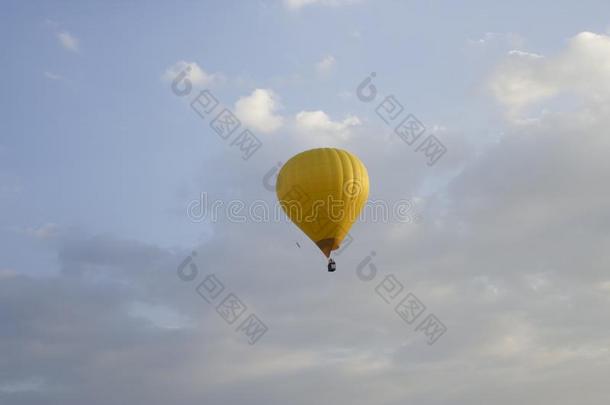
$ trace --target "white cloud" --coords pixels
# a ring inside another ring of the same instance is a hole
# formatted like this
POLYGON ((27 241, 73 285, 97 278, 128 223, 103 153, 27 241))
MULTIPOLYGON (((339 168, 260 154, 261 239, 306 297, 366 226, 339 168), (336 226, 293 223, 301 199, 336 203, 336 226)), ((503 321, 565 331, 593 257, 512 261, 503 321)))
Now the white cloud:
POLYGON ((339 6, 352 4, 357 2, 360 0, 284 0, 284 5, 289 9, 294 10, 298 10, 304 7, 312 5, 331 6, 339 6))
POLYGON ((163 80, 171 81, 175 79, 182 71, 186 70, 187 72, 186 77, 196 86, 206 86, 217 83, 223 79, 222 74, 210 74, 205 71, 195 62, 189 62, 182 60, 177 62, 172 66, 167 69, 163 76, 163 80))
POLYGON ((349 133, 349 129, 362 124, 358 117, 351 115, 347 116, 343 121, 332 121, 326 113, 320 110, 316 111, 302 111, 297 114, 295 118, 297 129, 301 131, 310 133, 312 132, 345 136, 349 133))
POLYGON ((330 73, 333 69, 336 63, 334 56, 330 55, 328 55, 325 57, 320 61, 316 64, 316 71, 321 75, 326 75, 330 73))
POLYGON ((514 50, 509 52, 508 58, 496 69, 491 78, 489 85, 493 94, 499 102, 506 106, 510 115, 516 115, 524 108, 543 100, 560 95, 576 96, 586 101, 610 101, 610 37, 588 32, 582 32, 569 40, 567 47, 557 55, 546 57, 533 53, 514 50))
POLYGON ((519 50, 509 50, 508 55, 512 56, 525 57, 529 57, 537 59, 538 58, 542 58, 543 56, 539 54, 530 52, 527 52, 519 50))
POLYGON ((317 3, 320 0, 284 0, 284 3, 287 8, 292 9, 299 9, 305 6, 317 3))
POLYGON ((283 123, 283 118, 275 113, 281 106, 279 102, 279 98, 272 90, 266 89, 256 89, 248 96, 239 98, 235 105, 235 113, 245 125, 257 131, 265 133, 270 133, 275 131, 281 127, 283 123))
POLYGON ((79 40, 67 31, 62 31, 57 34, 58 39, 60 43, 65 49, 70 51, 77 52, 79 49, 79 40))

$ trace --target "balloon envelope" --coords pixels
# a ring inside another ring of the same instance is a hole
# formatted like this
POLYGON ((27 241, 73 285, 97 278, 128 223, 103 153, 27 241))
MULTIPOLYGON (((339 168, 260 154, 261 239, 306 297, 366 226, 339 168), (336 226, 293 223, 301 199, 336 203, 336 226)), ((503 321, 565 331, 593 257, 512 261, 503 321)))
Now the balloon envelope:
POLYGON ((276 192, 282 208, 287 215, 320 249, 329 258, 331 251, 337 249, 353 224, 367 201, 369 190, 369 177, 365 166, 357 157, 346 151, 333 148, 321 148, 310 150, 297 154, 284 164, 278 175, 276 186, 276 192))

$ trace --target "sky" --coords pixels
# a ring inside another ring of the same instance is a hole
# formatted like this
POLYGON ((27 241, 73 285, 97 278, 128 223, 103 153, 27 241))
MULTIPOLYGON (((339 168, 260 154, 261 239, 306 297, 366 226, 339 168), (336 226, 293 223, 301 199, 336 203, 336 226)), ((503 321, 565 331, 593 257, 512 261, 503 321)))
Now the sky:
POLYGON ((486 2, 333 0, 187 1, 167 2, 7 1, 0 6, 0 402, 13 405, 72 404, 368 404, 605 404, 610 402, 610 210, 610 133, 610 4, 605 1, 486 2), (371 184, 369 200, 391 208, 387 218, 361 217, 336 257, 338 271, 328 274, 324 255, 277 210, 274 181, 278 166, 300 151, 318 147, 337 147, 355 153, 367 167, 371 184), (410 114, 426 129, 417 142, 407 143, 383 113, 389 99, 401 104, 399 120, 410 114), (225 139, 214 130, 213 121, 223 107, 240 120, 240 130, 225 139), (424 139, 436 139, 444 152, 434 163, 418 145, 424 139), (217 100, 218 106, 207 114, 195 111, 193 100, 217 100), (246 128, 257 147, 245 150, 236 138, 246 128), (417 311, 401 315, 400 304, 416 302, 417 311), (361 95, 373 87, 373 101, 361 95))

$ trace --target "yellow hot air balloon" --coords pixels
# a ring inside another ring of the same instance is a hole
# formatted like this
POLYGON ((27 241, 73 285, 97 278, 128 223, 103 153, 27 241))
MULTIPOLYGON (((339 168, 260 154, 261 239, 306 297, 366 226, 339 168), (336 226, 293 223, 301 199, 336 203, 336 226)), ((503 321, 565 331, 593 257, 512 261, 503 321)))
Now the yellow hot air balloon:
POLYGON ((353 224, 367 201, 369 190, 369 180, 366 167, 356 156, 346 151, 333 148, 318 148, 299 153, 284 164, 279 173, 276 184, 276 192, 282 208, 287 215, 320 249, 329 258, 332 251, 337 249, 353 224))

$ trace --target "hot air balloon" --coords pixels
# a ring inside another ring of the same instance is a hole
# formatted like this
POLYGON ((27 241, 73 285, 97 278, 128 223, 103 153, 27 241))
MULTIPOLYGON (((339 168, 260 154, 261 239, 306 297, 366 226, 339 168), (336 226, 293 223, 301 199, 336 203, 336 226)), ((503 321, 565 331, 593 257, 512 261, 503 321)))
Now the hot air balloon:
POLYGON ((319 148, 302 152, 294 156, 283 165, 278 175, 276 185, 276 193, 281 206, 286 214, 318 247, 329 260, 328 271, 334 271, 334 262, 330 256, 332 251, 337 249, 353 224, 367 201, 369 189, 369 180, 366 167, 356 156, 344 150, 332 148, 319 148))

